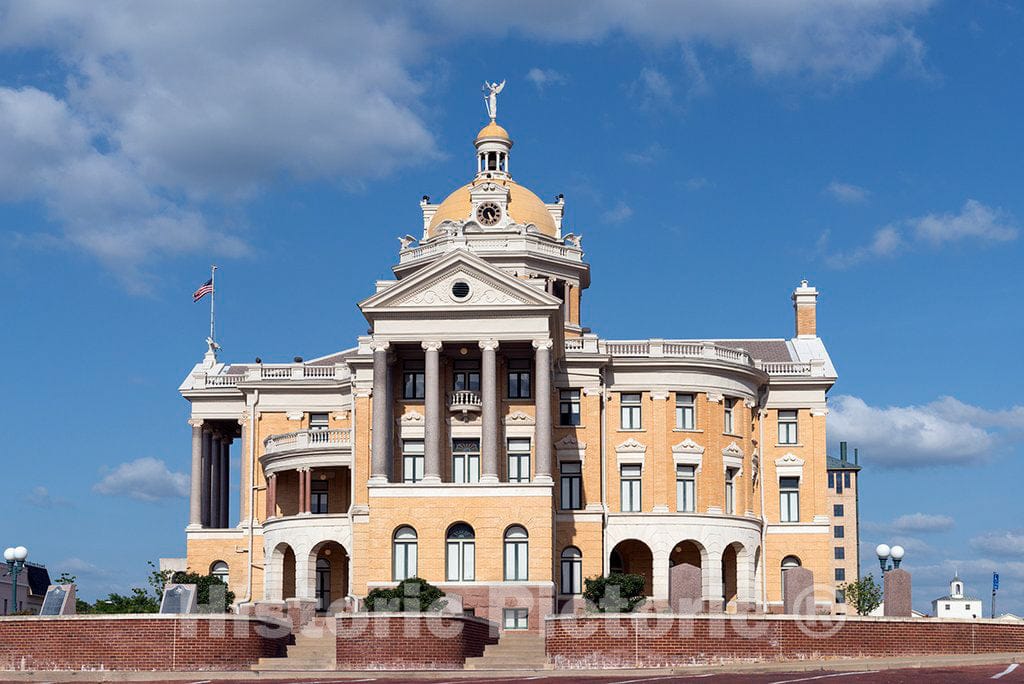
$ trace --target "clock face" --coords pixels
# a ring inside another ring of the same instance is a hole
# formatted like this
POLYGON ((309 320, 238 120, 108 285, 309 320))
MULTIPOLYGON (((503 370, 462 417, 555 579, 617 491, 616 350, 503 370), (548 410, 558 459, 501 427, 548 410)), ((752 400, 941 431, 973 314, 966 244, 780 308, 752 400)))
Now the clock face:
POLYGON ((476 216, 479 223, 485 226, 493 226, 497 224, 501 217, 501 209, 498 204, 491 202, 484 202, 479 205, 476 212, 476 216))

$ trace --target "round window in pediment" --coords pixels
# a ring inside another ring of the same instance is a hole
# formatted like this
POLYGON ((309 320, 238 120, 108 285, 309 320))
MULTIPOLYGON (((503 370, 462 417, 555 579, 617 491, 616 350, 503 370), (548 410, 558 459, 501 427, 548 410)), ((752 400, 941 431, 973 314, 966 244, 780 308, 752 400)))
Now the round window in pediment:
POLYGON ((469 283, 463 280, 457 280, 452 283, 451 291, 452 298, 458 301, 465 301, 469 296, 471 291, 469 283))

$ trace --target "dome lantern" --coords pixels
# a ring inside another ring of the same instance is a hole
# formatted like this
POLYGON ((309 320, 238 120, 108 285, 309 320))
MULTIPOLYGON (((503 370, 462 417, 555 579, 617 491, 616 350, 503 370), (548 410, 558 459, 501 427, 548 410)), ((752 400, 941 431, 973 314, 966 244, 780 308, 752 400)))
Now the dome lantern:
POLYGON ((479 131, 474 142, 477 152, 477 178, 510 178, 508 165, 509 157, 509 152, 513 144, 506 130, 493 119, 479 131))

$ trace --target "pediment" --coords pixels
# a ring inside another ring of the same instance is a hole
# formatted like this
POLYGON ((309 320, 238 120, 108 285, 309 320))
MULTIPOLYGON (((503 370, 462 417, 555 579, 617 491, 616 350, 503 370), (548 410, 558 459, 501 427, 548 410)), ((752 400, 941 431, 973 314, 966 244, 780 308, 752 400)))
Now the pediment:
POLYGON ((647 447, 645 445, 634 438, 630 438, 619 444, 615 449, 617 453, 645 453, 647 447))
POLYGON ((690 438, 688 438, 670 448, 673 453, 704 454, 705 449, 690 438))

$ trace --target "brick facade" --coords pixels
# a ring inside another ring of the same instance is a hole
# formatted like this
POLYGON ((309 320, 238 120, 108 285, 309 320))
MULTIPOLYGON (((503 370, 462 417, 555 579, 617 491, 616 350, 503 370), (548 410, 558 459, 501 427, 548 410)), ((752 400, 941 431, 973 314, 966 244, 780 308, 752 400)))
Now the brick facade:
POLYGON ((353 669, 409 670, 418 669, 463 669, 466 658, 482 656, 485 645, 497 642, 496 626, 482 619, 463 616, 433 615, 359 614, 337 617, 337 666, 338 670, 353 669))

